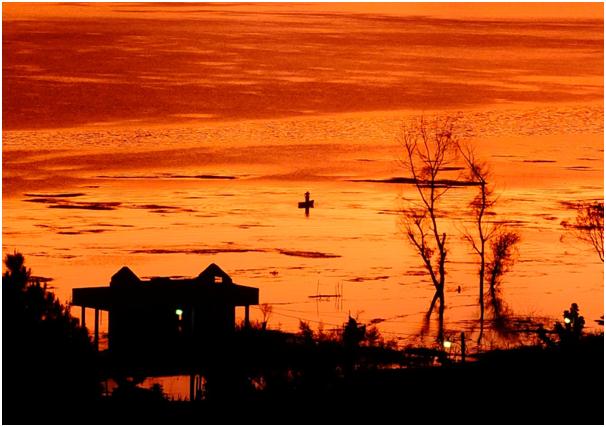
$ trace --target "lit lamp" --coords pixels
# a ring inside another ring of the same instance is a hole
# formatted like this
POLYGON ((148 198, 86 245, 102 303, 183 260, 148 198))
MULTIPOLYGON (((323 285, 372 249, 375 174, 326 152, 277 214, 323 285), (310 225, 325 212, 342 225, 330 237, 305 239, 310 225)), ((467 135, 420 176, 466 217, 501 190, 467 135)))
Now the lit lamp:
POLYGON ((443 343, 443 347, 446 349, 450 349, 452 345, 452 342, 448 340, 445 340, 443 343))
POLYGON ((182 320, 183 310, 179 308, 175 310, 176 315, 178 316, 179 320, 182 320))
POLYGON ((570 324, 571 323, 571 319, 567 317, 566 318, 565 316, 564 321, 566 324, 570 324))

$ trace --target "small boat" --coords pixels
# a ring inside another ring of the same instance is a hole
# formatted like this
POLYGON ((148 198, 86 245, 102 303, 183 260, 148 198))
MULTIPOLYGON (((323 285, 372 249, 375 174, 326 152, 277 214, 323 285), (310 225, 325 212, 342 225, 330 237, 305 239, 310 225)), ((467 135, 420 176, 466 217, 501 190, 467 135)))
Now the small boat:
POLYGON ((314 207, 314 200, 310 200, 310 193, 308 192, 306 192, 304 196, 305 196, 305 201, 303 202, 299 202, 298 204, 298 208, 303 208, 307 210, 314 207))
POLYGON ((313 208, 314 206, 314 200, 308 200, 310 201, 300 202, 298 204, 298 208, 313 208))

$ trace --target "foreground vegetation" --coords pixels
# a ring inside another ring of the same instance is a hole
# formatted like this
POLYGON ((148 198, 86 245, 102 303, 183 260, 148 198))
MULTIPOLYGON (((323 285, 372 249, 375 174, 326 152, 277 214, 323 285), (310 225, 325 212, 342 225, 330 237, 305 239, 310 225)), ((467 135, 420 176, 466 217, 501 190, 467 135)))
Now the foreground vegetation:
POLYGON ((91 423, 197 423, 328 423, 469 424, 540 423, 603 424, 604 403, 603 382, 603 335, 583 335, 584 320, 575 305, 565 312, 566 322, 556 324, 552 330, 536 330, 537 344, 508 350, 496 350, 474 355, 464 363, 451 357, 441 348, 397 348, 394 343, 383 340, 375 328, 366 328, 351 317, 340 331, 315 331, 301 322, 299 334, 266 329, 265 325, 240 329, 228 340, 191 346, 186 353, 172 349, 158 349, 118 358, 106 352, 95 353, 85 330, 38 280, 26 269, 21 254, 6 256, 7 271, 3 276, 3 423, 91 423), (158 387, 148 391, 138 387, 144 375, 171 368, 204 376, 205 384, 194 402, 169 401, 158 387), (114 378, 120 386, 109 396, 102 396, 101 382, 108 377, 114 378))
POLYGON ((291 334, 274 331, 254 330, 240 333, 231 345, 207 363, 206 377, 208 381, 203 400, 191 402, 172 402, 160 399, 151 391, 129 399, 110 398, 102 403, 98 422, 197 423, 270 423, 291 424, 295 423, 400 424, 603 424, 603 335, 587 335, 563 345, 559 340, 552 345, 538 345, 491 351, 476 355, 473 361, 449 363, 447 359, 435 360, 444 356, 443 352, 432 349, 409 349, 404 351, 364 345, 348 349, 342 340, 309 340, 302 334, 291 334))

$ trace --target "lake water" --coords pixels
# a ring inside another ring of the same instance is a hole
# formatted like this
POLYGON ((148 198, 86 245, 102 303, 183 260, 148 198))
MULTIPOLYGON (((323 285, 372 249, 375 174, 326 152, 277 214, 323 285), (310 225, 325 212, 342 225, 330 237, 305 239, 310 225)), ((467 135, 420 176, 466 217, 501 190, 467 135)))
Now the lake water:
MULTIPOLYGON (((174 16, 154 5, 135 18, 120 6, 98 5, 96 19, 27 15, 9 8, 4 14, 3 67, 3 254, 20 250, 35 274, 51 278, 57 295, 66 302, 75 286, 106 286, 112 274, 125 264, 140 276, 194 276, 215 261, 239 284, 260 287, 260 300, 273 306, 269 326, 296 331, 301 319, 326 329, 342 326, 349 314, 378 327, 385 337, 413 343, 434 292, 419 259, 405 239, 400 212, 416 194, 410 185, 358 181, 406 176, 398 136, 402 123, 419 114, 458 117, 458 134, 490 164, 499 200, 495 212, 522 236, 513 270, 506 275, 502 287, 505 300, 516 314, 556 318, 575 301, 592 329, 603 312, 603 264, 592 249, 566 232, 560 222, 575 218, 569 202, 603 199, 603 21, 557 19, 538 24, 519 19, 497 21, 408 17, 401 14, 249 12, 178 10, 174 16), (316 202, 308 217, 296 206, 307 190, 316 202), (312 298, 320 294, 340 294, 330 298, 312 298)), ((441 221, 449 236, 446 290, 446 329, 453 332, 476 330, 471 321, 478 318, 475 260, 462 236, 474 188, 455 188, 445 196, 441 221)), ((262 318, 257 308, 251 311, 253 320, 262 318)))

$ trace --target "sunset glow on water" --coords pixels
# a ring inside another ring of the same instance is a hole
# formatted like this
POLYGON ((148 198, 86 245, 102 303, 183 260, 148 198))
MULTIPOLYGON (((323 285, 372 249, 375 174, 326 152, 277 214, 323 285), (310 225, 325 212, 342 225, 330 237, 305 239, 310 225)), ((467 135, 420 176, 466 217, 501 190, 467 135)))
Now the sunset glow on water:
MULTIPOLYGON (((570 202, 603 200, 603 4, 486 5, 406 4, 375 5, 359 4, 172 4, 3 5, 3 254, 21 251, 34 274, 50 278, 61 301, 68 301, 75 286, 107 286, 111 276, 125 264, 140 276, 195 276, 214 261, 238 283, 260 288, 260 301, 274 306, 268 325, 295 332, 301 319, 328 329, 341 326, 350 314, 362 322, 376 324, 385 337, 414 342, 434 291, 419 258, 404 236, 401 211, 416 194, 414 186, 381 182, 394 177, 407 177, 399 135, 403 124, 416 116, 457 117, 458 138, 475 145, 478 155, 490 164, 498 197, 495 214, 522 235, 514 265, 502 284, 505 301, 516 315, 555 318, 576 301, 590 329, 604 312, 603 265, 592 247, 574 238, 560 223, 576 218, 570 202), (308 218, 297 206, 308 190, 316 203, 308 218), (312 298, 320 294, 340 294, 336 297, 312 298)), ((440 220, 449 236, 446 288, 446 329, 474 333, 477 327, 477 263, 461 233, 469 223, 469 207, 475 188, 452 188, 443 199, 440 220)), ((259 309, 251 310, 252 319, 261 320, 259 309)))

